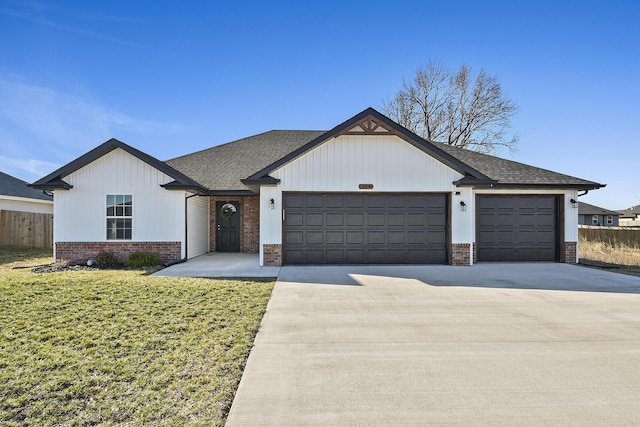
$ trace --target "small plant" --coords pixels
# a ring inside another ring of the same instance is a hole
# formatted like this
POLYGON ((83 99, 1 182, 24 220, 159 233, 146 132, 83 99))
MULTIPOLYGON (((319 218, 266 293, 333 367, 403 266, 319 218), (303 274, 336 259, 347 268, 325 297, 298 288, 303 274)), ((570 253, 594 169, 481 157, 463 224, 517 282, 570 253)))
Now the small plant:
POLYGON ((159 256, 155 253, 145 252, 135 252, 130 254, 125 264, 127 267, 134 268, 138 268, 151 266, 155 266, 160 264, 159 256))
POLYGON ((119 264, 118 260, 114 254, 107 252, 100 252, 95 258, 96 264, 101 268, 116 268, 119 264))

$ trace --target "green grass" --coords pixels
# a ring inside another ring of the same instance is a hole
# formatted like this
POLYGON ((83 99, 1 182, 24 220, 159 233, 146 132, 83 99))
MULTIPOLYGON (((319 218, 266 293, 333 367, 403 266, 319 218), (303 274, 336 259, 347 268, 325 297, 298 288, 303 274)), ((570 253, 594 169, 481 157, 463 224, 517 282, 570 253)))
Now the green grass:
POLYGON ((273 282, 147 277, 144 271, 113 270, 64 272, 35 274, 26 269, 14 269, 15 265, 37 265, 52 261, 49 252, 0 247, 0 425, 180 425, 223 425, 273 286, 273 282))

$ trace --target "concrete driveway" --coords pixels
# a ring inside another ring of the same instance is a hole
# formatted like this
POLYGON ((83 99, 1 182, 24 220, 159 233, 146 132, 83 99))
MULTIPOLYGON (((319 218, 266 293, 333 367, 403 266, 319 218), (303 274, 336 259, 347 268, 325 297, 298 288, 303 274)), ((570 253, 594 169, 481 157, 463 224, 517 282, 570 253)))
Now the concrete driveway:
POLYGON ((640 425, 640 278, 564 264, 481 264, 471 267, 434 266, 406 267, 286 267, 282 269, 228 418, 227 426, 340 425, 640 425))

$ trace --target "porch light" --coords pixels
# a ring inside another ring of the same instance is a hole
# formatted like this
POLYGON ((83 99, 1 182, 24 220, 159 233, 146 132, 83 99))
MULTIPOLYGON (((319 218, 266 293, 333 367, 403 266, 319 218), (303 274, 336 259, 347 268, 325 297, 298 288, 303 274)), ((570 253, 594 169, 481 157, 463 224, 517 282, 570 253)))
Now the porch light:
POLYGON ((466 203, 464 201, 460 201, 460 207, 461 211, 466 211, 467 207, 466 208, 466 203))
POLYGON ((272 197, 269 202, 269 208, 271 209, 275 209, 275 201, 272 197))
POLYGON ((578 207, 578 203, 574 198, 570 199, 570 203, 571 203, 573 208, 577 208, 578 207))

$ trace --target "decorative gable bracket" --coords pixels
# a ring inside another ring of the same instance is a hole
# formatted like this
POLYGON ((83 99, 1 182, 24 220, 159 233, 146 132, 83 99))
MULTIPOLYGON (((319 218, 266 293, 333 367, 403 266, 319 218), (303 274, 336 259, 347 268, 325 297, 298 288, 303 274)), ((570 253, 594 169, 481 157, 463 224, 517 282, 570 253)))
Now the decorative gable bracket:
POLYGON ((392 128, 387 126, 380 121, 375 119, 372 115, 367 115, 367 116, 355 123, 355 125, 335 134, 334 137, 338 137, 342 135, 397 135, 397 131, 392 128))

